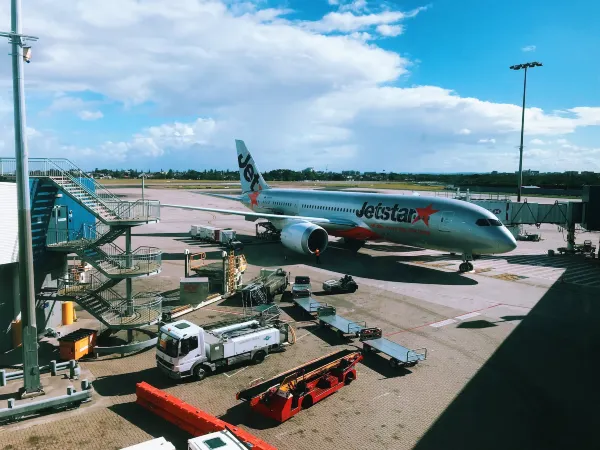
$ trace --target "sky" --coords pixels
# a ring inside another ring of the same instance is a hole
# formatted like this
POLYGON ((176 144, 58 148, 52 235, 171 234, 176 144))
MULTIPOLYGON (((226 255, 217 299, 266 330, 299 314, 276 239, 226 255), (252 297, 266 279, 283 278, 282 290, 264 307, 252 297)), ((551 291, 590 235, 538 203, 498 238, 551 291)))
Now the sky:
MULTIPOLYGON (((542 171, 591 170, 600 172, 600 58, 595 57, 600 46, 600 2, 542 0, 392 0, 74 0, 67 2, 28 0, 22 6, 23 32, 40 38, 33 44, 31 64, 24 64, 29 156, 68 158, 81 168, 132 168, 144 170, 233 169, 237 166, 234 139, 244 139, 261 170, 281 168, 299 169, 416 172, 480 172, 517 170, 524 72, 509 70, 510 65, 534 61, 544 64, 528 71, 523 168, 542 171)), ((5 52, 0 52, 0 156, 14 156, 10 46, 6 40, 5 52)), ((10 0, 0 0, 0 31, 10 29, 10 0)))

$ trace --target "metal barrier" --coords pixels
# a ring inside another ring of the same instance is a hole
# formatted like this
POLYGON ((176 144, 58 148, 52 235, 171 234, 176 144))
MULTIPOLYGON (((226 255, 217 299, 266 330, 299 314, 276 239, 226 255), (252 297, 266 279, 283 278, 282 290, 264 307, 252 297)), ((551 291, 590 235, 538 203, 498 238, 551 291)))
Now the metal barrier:
MULTIPOLYGON (((69 378, 73 379, 79 375, 79 366, 77 361, 73 360, 58 363, 54 360, 52 360, 49 365, 39 367, 40 373, 50 372, 52 376, 56 376, 59 371, 69 370, 69 378)), ((0 372, 0 387, 6 386, 8 382, 13 380, 22 379, 24 375, 22 370, 8 372, 3 369, 0 372)))
POLYGON ((33 415, 37 413, 44 412, 50 409, 63 409, 74 404, 78 405, 84 402, 90 401, 92 396, 92 391, 90 383, 86 380, 81 380, 81 391, 77 392, 72 386, 67 387, 67 394, 56 397, 50 397, 39 401, 31 402, 26 402, 19 405, 15 405, 15 399, 8 399, 8 407, 0 410, 0 423, 4 423, 16 420, 33 415))

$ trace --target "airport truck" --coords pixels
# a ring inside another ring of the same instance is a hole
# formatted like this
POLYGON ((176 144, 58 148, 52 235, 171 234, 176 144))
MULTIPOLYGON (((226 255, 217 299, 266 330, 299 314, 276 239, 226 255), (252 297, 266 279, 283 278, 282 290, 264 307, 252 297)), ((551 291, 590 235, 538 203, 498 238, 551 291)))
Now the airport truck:
POLYGON ((179 379, 191 377, 201 380, 219 369, 244 361, 251 361, 256 364, 261 363, 269 353, 285 350, 284 343, 288 341, 288 334, 289 328, 287 324, 277 322, 273 324, 261 325, 257 319, 207 330, 186 320, 180 320, 162 326, 159 331, 156 353, 157 366, 164 373, 172 379, 179 379))
POLYGON ((291 290, 292 296, 293 298, 302 297, 309 297, 312 295, 312 291, 310 277, 306 276, 296 276, 293 284, 291 290))

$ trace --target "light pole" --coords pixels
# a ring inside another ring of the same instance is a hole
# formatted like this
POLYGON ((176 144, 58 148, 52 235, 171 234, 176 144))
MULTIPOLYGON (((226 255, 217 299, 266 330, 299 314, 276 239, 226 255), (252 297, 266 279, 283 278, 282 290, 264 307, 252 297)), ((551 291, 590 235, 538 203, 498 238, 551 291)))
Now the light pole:
POLYGON ((37 37, 22 35, 21 30, 20 14, 21 10, 20 0, 11 0, 11 32, 0 32, 0 37, 8 37, 11 45, 14 109, 14 121, 17 197, 18 206, 19 278, 19 293, 21 304, 23 365, 24 385, 21 394, 21 398, 43 394, 38 363, 37 335, 35 301, 31 227, 30 198, 27 142, 26 135, 24 90, 23 81, 23 60, 29 63, 30 55, 30 47, 25 45, 25 41, 36 41, 37 37))
POLYGON ((531 62, 527 63, 510 66, 510 70, 517 70, 524 69, 524 86, 523 93, 522 116, 521 128, 520 147, 519 167, 518 182, 518 202, 522 201, 521 200, 522 190, 522 171, 523 149, 524 127, 525 102, 526 96, 527 69, 535 67, 542 66, 542 64, 538 62, 531 62))

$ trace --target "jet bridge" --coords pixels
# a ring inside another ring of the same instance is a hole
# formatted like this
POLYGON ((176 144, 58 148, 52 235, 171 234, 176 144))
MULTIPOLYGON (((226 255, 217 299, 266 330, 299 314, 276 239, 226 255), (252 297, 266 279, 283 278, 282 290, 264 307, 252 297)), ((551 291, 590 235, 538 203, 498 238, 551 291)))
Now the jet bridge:
POLYGON ((582 201, 556 201, 552 203, 537 203, 525 201, 521 203, 513 202, 509 200, 487 200, 473 199, 469 201, 492 212, 508 227, 513 227, 526 224, 539 225, 545 223, 563 226, 567 231, 567 248, 573 251, 575 244, 575 226, 579 224, 588 231, 600 231, 600 186, 584 186, 582 201))

